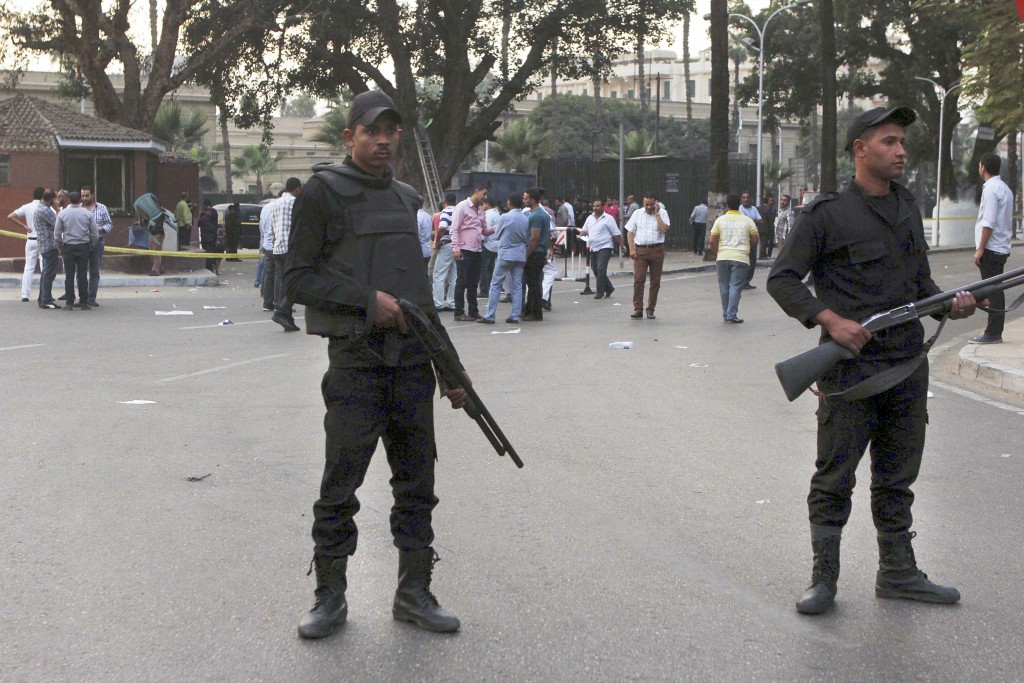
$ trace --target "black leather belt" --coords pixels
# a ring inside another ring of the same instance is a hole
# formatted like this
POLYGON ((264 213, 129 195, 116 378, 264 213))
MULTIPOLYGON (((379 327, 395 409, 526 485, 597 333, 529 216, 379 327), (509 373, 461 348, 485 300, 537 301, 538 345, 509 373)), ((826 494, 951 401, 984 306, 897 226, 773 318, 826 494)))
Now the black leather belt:
POLYGON ((26 239, 31 240, 37 240, 37 237, 34 237, 30 236, 26 239))
POLYGON ((661 247, 664 245, 661 243, 654 243, 656 244, 643 245, 639 244, 635 245, 637 248, 656 248, 661 247))

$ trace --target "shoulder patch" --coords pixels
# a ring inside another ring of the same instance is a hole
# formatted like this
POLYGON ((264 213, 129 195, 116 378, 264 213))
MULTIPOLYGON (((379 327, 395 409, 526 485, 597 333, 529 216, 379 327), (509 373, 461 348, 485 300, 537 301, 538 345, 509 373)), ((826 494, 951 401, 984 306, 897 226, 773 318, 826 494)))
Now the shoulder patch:
POLYGON ((839 192, 828 192, 819 195, 809 203, 800 207, 800 213, 811 213, 819 206, 824 203, 837 199, 839 196, 839 192))

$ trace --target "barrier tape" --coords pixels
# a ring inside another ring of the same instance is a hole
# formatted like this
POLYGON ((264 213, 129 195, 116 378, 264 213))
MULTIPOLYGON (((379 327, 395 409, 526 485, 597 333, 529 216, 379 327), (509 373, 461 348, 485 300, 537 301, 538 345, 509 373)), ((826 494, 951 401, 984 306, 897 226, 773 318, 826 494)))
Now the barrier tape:
MULTIPOLYGON (((242 253, 232 253, 216 252, 212 253, 202 252, 168 251, 105 246, 104 253, 132 254, 150 256, 162 256, 178 258, 199 258, 203 259, 218 258, 229 258, 250 259, 259 258, 262 254, 242 253)), ((0 230, 0 235, 18 238, 27 241, 28 237, 26 233, 18 233, 4 230, 0 230)))

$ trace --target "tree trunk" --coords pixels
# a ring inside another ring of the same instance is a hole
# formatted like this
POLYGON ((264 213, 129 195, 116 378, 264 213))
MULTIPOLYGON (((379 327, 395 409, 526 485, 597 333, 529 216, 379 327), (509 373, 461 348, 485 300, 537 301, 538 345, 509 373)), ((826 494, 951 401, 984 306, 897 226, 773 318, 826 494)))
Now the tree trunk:
POLYGON ((817 190, 821 189, 821 180, 820 170, 821 166, 820 133, 818 114, 816 108, 813 108, 811 112, 810 135, 809 133, 810 148, 809 153, 806 157, 807 161, 806 171, 811 187, 807 189, 817 190))
POLYGON ((640 17, 641 26, 637 32, 637 46, 636 51, 638 78, 638 85, 640 102, 641 130, 647 131, 648 116, 644 56, 645 52, 644 47, 645 32, 642 26, 643 19, 640 17))
MULTIPOLYGON (((710 144, 710 157, 708 199, 708 222, 713 224, 714 220, 725 210, 724 201, 729 189, 729 169, 728 164, 729 130, 728 126, 729 106, 728 23, 728 0, 711 0, 711 71, 710 144)), ((715 256, 709 249, 705 249, 704 261, 715 261, 715 256)))
POLYGON ((222 148, 224 156, 225 178, 225 192, 230 195, 233 194, 233 183, 230 141, 228 131, 228 121, 226 113, 223 107, 220 107, 220 122, 222 142, 222 148))
MULTIPOLYGON (((1018 150, 1018 132, 1015 128, 1007 134, 1007 168, 1005 174, 1001 174, 1014 196, 1012 213, 1015 217, 1021 215, 1021 195, 1017 190, 1020 177, 1020 170, 1018 150)), ((1014 228, 1013 233, 1015 237, 1020 234, 1020 218, 1014 218, 1014 228)))
POLYGON ((689 42, 690 20, 690 12, 685 12, 683 18, 683 49, 684 71, 684 84, 686 109, 687 133, 689 134, 692 123, 692 101, 690 85, 690 55, 689 42))
POLYGON ((509 44, 511 24, 511 18, 509 12, 505 11, 502 16, 501 48, 500 69, 501 76, 503 83, 507 82, 509 77, 509 44))
MULTIPOLYGON (((556 102, 557 94, 558 43, 558 39, 556 37, 552 45, 552 58, 550 74, 551 83, 552 117, 551 129, 552 131, 552 139, 556 141, 560 139, 560 121, 559 110, 556 102)), ((553 157, 558 159, 561 155, 562 146, 556 143, 554 147, 553 157)))
POLYGON ((733 78, 731 91, 732 95, 731 126, 730 133, 735 136, 736 151, 739 155, 743 151, 740 147, 740 115, 738 99, 738 91, 740 71, 740 60, 736 58, 733 62, 733 78))
POLYGON ((837 113, 836 52, 833 0, 821 0, 819 7, 819 19, 822 92, 821 169, 820 189, 824 192, 835 191, 837 187, 837 113))
POLYGON ((602 80, 599 72, 595 66, 601 64, 601 55, 599 46, 595 46, 594 53, 594 59, 595 71, 593 76, 594 102, 594 126, 592 130, 592 162, 596 160, 604 149, 603 143, 604 139, 603 131, 604 127, 602 106, 601 99, 601 90, 602 80))
POLYGON ((943 159, 943 176, 940 180, 943 197, 956 202, 958 196, 955 169, 952 159, 952 145, 956 127, 960 121, 958 110, 958 91, 946 97, 945 101, 942 138, 942 148, 939 152, 943 159))
POLYGON ((149 7, 150 28, 151 36, 151 55, 155 52, 158 41, 158 15, 157 0, 150 0, 149 7))

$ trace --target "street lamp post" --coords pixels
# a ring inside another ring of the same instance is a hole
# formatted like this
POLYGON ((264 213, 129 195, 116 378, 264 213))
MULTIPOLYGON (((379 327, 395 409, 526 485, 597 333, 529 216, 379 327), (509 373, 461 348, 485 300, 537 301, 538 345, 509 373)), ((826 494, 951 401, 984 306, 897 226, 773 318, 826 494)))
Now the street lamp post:
POLYGON ((963 85, 959 83, 947 89, 932 79, 924 77, 915 77, 915 80, 923 81, 930 83, 941 92, 940 105, 940 116, 938 138, 937 172, 936 185, 936 204, 934 214, 934 228, 932 238, 932 246, 939 246, 940 228, 941 184, 942 158, 942 147, 944 127, 944 105, 947 95, 963 85))
MULTIPOLYGON (((763 26, 759 26, 751 17, 737 13, 729 13, 730 17, 742 18, 747 21, 754 27, 760 41, 758 72, 759 70, 757 152, 756 185, 756 202, 760 203, 763 199, 762 194, 762 163, 763 151, 762 139, 763 117, 763 100, 765 41, 764 37, 771 20, 784 11, 812 3, 815 0, 796 0, 796 1, 777 10, 768 17, 763 26)), ((705 20, 710 19, 710 14, 704 15, 705 20)))

